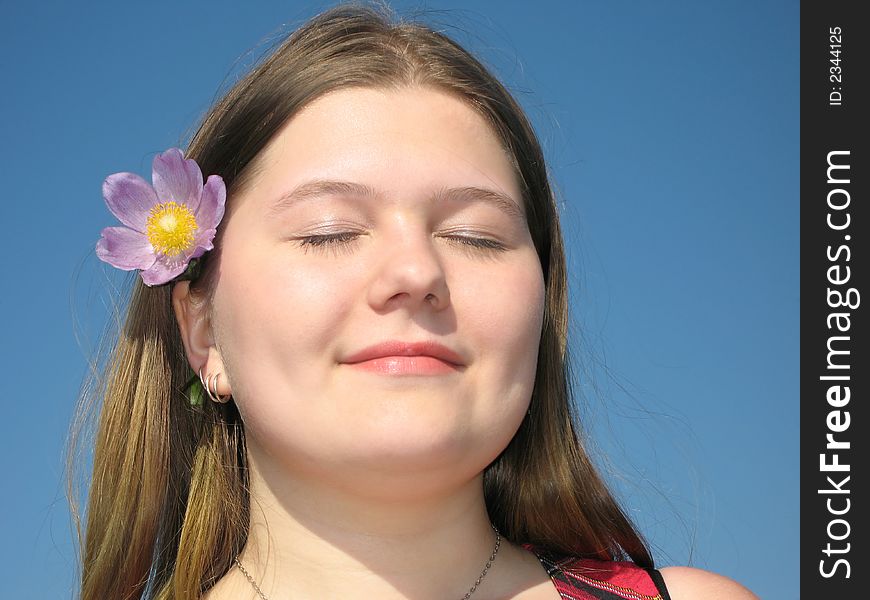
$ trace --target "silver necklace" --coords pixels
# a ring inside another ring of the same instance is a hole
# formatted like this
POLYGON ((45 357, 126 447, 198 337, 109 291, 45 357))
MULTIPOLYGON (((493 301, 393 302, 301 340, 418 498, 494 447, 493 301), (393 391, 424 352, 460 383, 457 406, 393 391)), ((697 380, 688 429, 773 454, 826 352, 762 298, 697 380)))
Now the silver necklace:
MULTIPOLYGON (((494 526, 492 526, 496 534, 496 540, 493 550, 482 571, 470 589, 461 600, 468 600, 478 588, 492 565, 499 550, 501 538, 498 529, 494 526)), ((253 587, 257 594, 261 600, 269 600, 261 590, 254 579, 241 563, 237 554, 234 559, 234 563, 247 579, 253 587)))

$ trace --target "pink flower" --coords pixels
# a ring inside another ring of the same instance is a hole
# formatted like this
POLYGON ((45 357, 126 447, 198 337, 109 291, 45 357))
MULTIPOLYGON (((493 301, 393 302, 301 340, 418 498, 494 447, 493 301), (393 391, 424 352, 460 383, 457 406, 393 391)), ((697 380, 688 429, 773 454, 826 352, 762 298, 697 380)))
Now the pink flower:
POLYGON ((153 187, 136 174, 123 172, 110 175, 103 184, 103 196, 109 209, 125 227, 108 227, 103 229, 95 250, 98 258, 122 270, 140 270, 143 282, 149 286, 167 283, 185 271, 190 261, 212 249, 216 229, 224 214, 226 195, 225 184, 219 175, 210 175, 204 186, 201 170, 194 160, 184 158, 181 149, 171 148, 154 158, 152 178, 153 187))

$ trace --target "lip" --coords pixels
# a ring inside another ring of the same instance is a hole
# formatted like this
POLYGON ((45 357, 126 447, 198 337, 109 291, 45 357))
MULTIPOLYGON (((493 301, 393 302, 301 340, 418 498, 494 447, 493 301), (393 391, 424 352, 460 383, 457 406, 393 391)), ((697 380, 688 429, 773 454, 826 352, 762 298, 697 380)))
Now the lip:
POLYGON ((457 352, 435 341, 406 342, 395 340, 389 340, 365 348, 345 358, 343 363, 366 370, 389 374, 432 374, 452 372, 462 369, 465 365, 464 360, 457 352))

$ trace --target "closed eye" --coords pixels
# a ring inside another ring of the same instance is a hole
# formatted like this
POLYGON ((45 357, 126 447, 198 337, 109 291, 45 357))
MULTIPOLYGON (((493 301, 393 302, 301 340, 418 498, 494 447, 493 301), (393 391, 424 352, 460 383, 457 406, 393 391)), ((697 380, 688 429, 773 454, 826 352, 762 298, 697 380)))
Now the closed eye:
POLYGON ((443 236, 451 241, 473 247, 485 250, 499 251, 503 251, 507 248, 502 243, 492 239, 478 237, 450 235, 452 236, 443 236))
POLYGON ((329 250, 336 252, 343 250, 350 251, 349 247, 351 243, 357 240, 361 233, 348 231, 331 234, 319 234, 306 236, 296 240, 306 253, 311 248, 322 251, 329 250))
MULTIPOLYGON (((344 250, 349 250, 348 246, 357 241, 362 234, 358 232, 341 232, 332 234, 319 234, 302 237, 296 240, 307 254, 308 249, 323 250, 329 249, 333 251, 344 250)), ((501 252, 506 250, 505 245, 495 239, 464 235, 443 235, 442 237, 453 243, 465 246, 471 249, 479 249, 484 251, 501 252)))

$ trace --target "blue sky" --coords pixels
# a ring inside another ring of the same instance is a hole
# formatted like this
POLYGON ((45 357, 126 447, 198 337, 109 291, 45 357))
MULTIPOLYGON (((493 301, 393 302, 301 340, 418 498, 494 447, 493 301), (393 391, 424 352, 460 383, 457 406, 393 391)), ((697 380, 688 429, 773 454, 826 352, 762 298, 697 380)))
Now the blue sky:
MULTIPOLYGON (((799 251, 799 6, 797 1, 615 2, 533 2, 393 2, 400 14, 418 7, 492 67, 526 108, 542 140, 561 204, 571 272, 574 348, 583 413, 609 477, 651 542, 660 564, 692 564, 737 578, 767 600, 798 597, 799 251)), ((148 177, 154 153, 182 143, 218 92, 249 66, 279 34, 331 4, 315 2, 157 2, 142 3, 1 3, 0 64, 3 73, 0 166, 8 208, 0 243, 5 279, 0 305, 6 314, 0 348, 8 416, 0 447, 6 481, 0 503, 5 538, 0 557, 5 567, 0 596, 25 599, 71 597, 75 563, 63 484, 64 444, 77 395, 122 277, 102 266, 92 252, 101 228, 114 223, 99 193, 102 180, 113 171, 134 171, 148 177)))

